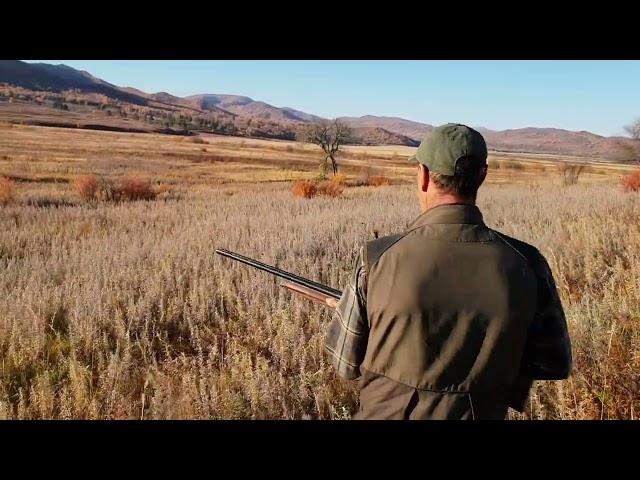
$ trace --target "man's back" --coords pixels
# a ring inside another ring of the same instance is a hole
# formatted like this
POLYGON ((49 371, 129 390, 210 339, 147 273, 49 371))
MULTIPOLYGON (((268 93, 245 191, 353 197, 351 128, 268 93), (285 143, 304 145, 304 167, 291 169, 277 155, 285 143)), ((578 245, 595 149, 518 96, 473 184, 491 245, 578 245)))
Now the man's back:
MULTIPOLYGON (((367 244, 365 259, 368 273, 367 308, 370 330, 367 352, 362 367, 370 374, 377 374, 421 391, 414 409, 431 418, 463 418, 467 416, 485 418, 503 418, 506 412, 508 394, 517 376, 528 330, 536 312, 537 278, 527 259, 500 235, 486 227, 477 207, 469 205, 444 205, 426 212, 402 235, 367 244)), ((365 388, 361 392, 362 405, 367 406, 369 389, 365 388)))
POLYGON ((361 377, 360 408, 356 418, 479 419, 503 419, 509 406, 522 410, 532 379, 566 379, 571 367, 571 352, 565 317, 551 272, 545 259, 534 247, 488 228, 475 204, 477 192, 486 175, 486 145, 480 133, 461 124, 448 124, 437 128, 423 140, 416 154, 418 196, 423 213, 402 233, 369 242, 361 249, 353 280, 343 293, 327 333, 326 347, 339 374, 347 379, 361 377))
MULTIPOLYGON (((366 348, 359 364, 361 377, 360 408, 356 418, 467 419, 501 419, 505 417, 514 386, 522 374, 536 378, 541 376, 535 365, 523 364, 526 349, 537 348, 546 341, 544 337, 564 340, 567 331, 549 331, 550 324, 558 324, 557 330, 562 330, 564 318, 546 262, 534 247, 488 228, 484 223, 479 209, 472 205, 443 205, 425 212, 403 233, 368 242, 363 249, 362 267, 364 274, 363 303, 366 307, 366 348), (546 325, 540 335, 539 322, 546 325)), ((564 349, 563 363, 570 364, 570 351, 564 349)), ((555 372, 548 377, 563 376, 565 372, 555 372)))

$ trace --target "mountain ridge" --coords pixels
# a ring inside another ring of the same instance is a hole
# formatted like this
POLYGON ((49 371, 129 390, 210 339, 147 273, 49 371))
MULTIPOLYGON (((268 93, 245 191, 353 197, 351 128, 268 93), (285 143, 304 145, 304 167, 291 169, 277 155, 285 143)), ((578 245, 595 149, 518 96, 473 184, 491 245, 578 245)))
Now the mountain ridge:
MULTIPOLYGON (((91 94, 103 95, 122 103, 163 110, 189 113, 206 119, 213 115, 226 122, 238 123, 241 129, 230 129, 240 134, 274 136, 284 138, 295 138, 296 131, 303 125, 325 119, 319 116, 289 107, 278 107, 247 96, 224 94, 201 94, 179 97, 166 92, 146 93, 134 87, 120 87, 96 77, 84 70, 77 70, 64 64, 28 63, 16 60, 1 60, 0 65, 0 82, 30 90, 41 91, 63 92, 71 90, 91 94)), ((606 137, 586 131, 573 131, 550 127, 532 127, 498 130, 479 127, 490 149, 500 151, 554 154, 613 158, 630 145, 630 139, 623 137, 606 137)), ((394 116, 363 115, 359 117, 341 116, 336 119, 349 125, 355 132, 354 142, 359 143, 378 144, 374 142, 415 146, 434 126, 430 124, 418 122, 394 116)))

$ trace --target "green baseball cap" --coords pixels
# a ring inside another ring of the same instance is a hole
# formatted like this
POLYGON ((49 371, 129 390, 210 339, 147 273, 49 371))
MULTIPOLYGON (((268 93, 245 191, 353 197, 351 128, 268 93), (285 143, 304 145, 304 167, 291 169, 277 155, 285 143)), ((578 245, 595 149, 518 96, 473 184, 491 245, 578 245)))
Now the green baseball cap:
POLYGON ((424 165, 431 171, 448 176, 454 176, 456 164, 460 158, 469 157, 483 166, 486 165, 488 152, 484 138, 479 132, 465 125, 450 123, 434 128, 432 132, 426 135, 415 154, 408 159, 412 161, 416 161, 424 165))

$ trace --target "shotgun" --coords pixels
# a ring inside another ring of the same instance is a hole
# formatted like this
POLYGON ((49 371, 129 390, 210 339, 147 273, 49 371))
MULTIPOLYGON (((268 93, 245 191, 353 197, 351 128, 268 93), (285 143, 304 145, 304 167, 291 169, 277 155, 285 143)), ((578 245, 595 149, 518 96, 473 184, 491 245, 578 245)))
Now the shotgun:
POLYGON ((326 306, 331 306, 331 300, 339 300, 342 294, 341 291, 311 280, 263 263, 253 259, 225 249, 216 249, 216 253, 222 256, 245 264, 284 279, 280 286, 285 288, 308 299, 326 306))

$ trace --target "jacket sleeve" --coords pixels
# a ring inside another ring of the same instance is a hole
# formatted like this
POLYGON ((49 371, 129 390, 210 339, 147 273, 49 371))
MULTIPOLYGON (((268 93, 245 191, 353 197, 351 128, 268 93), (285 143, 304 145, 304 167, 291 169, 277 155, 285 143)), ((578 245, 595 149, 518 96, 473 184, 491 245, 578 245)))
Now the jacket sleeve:
POLYGON ((534 380, 560 380, 569 377, 572 365, 571 341, 569 337, 565 315, 557 290, 556 284, 551 271, 547 262, 539 252, 535 251, 535 255, 529 257, 530 262, 538 278, 538 297, 536 313, 528 334, 519 374, 508 396, 508 406, 523 413, 534 380))
POLYGON ((548 264, 542 255, 538 254, 535 269, 538 276, 538 302, 537 311, 529 330, 522 365, 522 373, 532 379, 539 380, 560 380, 568 378, 572 367, 572 359, 571 344, 564 312, 553 276, 548 264))

